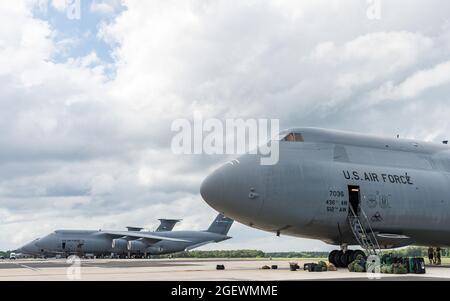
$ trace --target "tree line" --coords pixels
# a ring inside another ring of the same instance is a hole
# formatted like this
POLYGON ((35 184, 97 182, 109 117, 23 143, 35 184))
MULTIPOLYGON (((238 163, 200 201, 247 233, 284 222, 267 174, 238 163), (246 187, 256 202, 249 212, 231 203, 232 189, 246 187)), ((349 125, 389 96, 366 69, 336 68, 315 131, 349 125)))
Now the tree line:
POLYGON ((160 258, 256 258, 254 259, 263 258, 324 258, 328 256, 328 252, 272 252, 267 253, 260 250, 216 250, 212 251, 196 251, 182 252, 174 254, 168 255, 160 256, 160 258))
MULTIPOLYGON (((264 252, 260 250, 217 250, 213 251, 196 251, 182 252, 169 255, 159 256, 159 258, 256 258, 254 259, 261 258, 263 259, 274 258, 328 258, 329 252, 310 252, 306 251, 302 252, 264 252)), ((382 254, 392 254, 403 257, 427 257, 428 252, 428 248, 424 247, 408 247, 408 248, 393 250, 384 250, 382 254)), ((441 251, 442 257, 449 257, 450 253, 448 249, 442 249, 441 251)))

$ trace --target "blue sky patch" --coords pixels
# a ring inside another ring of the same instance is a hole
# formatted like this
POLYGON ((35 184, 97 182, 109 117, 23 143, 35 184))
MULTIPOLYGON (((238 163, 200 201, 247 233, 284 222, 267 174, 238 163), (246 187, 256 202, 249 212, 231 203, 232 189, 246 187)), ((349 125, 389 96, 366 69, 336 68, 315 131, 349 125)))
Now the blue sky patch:
MULTIPOLYGON (((109 23, 116 17, 123 12, 126 8, 122 6, 109 14, 92 11, 91 8, 93 1, 80 0, 80 19, 74 18, 75 14, 68 13, 67 9, 64 11, 60 11, 55 8, 49 3, 46 7, 34 10, 34 17, 47 21, 56 34, 54 40, 60 50, 52 58, 55 63, 64 63, 70 58, 76 58, 83 57, 95 52, 100 60, 104 63, 108 64, 114 62, 111 54, 113 46, 98 38, 97 35, 99 28, 102 23, 109 23)), ((75 3, 76 0, 72 0, 71 3, 75 3)))

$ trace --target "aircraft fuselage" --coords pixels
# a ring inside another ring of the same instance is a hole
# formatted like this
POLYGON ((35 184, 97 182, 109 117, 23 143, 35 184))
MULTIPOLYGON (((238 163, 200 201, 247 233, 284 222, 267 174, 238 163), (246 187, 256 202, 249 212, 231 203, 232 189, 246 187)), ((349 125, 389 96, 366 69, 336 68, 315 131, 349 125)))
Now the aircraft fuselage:
POLYGON ((294 236, 321 240, 333 245, 356 244, 348 219, 350 206, 361 215, 365 214, 375 233, 380 234, 379 241, 384 249, 412 244, 428 246, 450 246, 450 148, 446 145, 435 144, 410 140, 378 138, 362 135, 308 128, 286 131, 286 135, 292 131, 302 137, 297 141, 279 141, 280 159, 277 165, 261 166, 258 155, 246 155, 222 167, 207 178, 202 186, 202 197, 216 210, 244 224, 266 231, 294 236))

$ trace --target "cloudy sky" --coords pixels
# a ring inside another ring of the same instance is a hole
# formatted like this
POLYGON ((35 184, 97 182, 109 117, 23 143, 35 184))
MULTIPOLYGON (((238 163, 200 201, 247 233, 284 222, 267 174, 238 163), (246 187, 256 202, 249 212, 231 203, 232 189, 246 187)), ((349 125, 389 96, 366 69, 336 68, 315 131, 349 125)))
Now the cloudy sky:
MULTIPOLYGON (((175 118, 192 118, 195 111, 206 117, 233 118, 279 118, 283 128, 294 126, 315 126, 437 141, 449 138, 450 94, 450 2, 439 0, 382 0, 380 14, 372 9, 377 1, 355 0, 182 0, 81 0, 80 20, 65 0, 18 0, 0 2, 0 249, 15 248, 28 241, 58 228, 117 229, 132 225, 155 229, 157 217, 184 218, 178 229, 204 229, 216 215, 201 199, 198 189, 202 179, 220 163, 228 159, 222 156, 175 156, 170 152, 171 124, 175 118)), ((284 237, 280 238, 236 224, 230 234, 236 238, 219 246, 226 249, 249 248, 269 251, 329 250, 322 242, 284 237)))

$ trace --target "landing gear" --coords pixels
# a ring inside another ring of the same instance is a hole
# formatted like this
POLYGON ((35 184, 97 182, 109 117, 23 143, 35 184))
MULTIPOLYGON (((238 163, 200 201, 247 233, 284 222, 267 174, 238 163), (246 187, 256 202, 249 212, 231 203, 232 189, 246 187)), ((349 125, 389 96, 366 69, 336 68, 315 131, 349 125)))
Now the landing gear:
POLYGON ((331 252, 330 253, 328 257, 328 261, 332 264, 336 266, 336 259, 335 259, 337 255, 338 252, 339 254, 339 251, 338 250, 334 250, 331 252))
POLYGON ((333 250, 329 255, 329 262, 336 266, 337 267, 341 268, 345 268, 356 259, 360 255, 366 258, 366 256, 364 252, 360 250, 348 250, 344 251, 340 250, 333 250))

